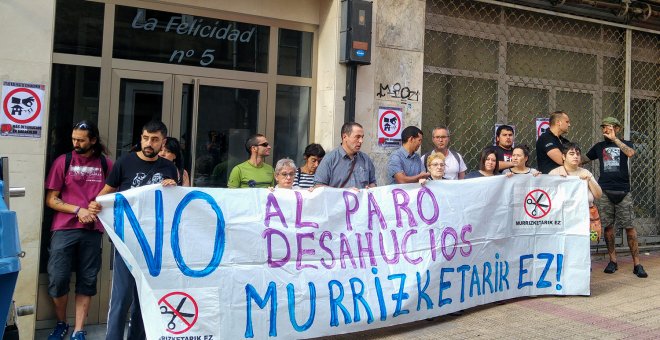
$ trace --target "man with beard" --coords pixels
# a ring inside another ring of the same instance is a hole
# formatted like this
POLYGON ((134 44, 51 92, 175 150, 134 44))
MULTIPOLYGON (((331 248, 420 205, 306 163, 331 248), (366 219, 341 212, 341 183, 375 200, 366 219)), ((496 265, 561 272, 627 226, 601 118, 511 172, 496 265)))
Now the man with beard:
POLYGON ((261 134, 254 134, 247 139, 245 145, 245 149, 250 156, 250 158, 244 162, 237 165, 231 170, 228 181, 228 188, 266 188, 274 186, 274 172, 273 167, 265 162, 265 157, 269 156, 272 147, 265 136, 261 134))
MULTIPOLYGON (((141 143, 141 150, 126 155, 117 160, 108 177, 105 185, 98 196, 142 186, 159 183, 165 186, 175 186, 178 173, 174 163, 164 158, 160 158, 158 154, 165 143, 167 135, 167 127, 161 121, 150 121, 142 127, 141 143)), ((145 334, 135 281, 126 264, 116 250, 114 258, 111 296, 108 314, 106 339, 113 340, 123 340, 123 336, 127 312, 132 303, 130 320, 128 330, 128 339, 145 339, 145 334)), ((102 207, 94 201, 90 203, 89 209, 93 213, 98 213, 102 207)))
POLYGON ((360 151, 364 136, 364 131, 362 126, 355 122, 348 122, 343 125, 341 129, 341 134, 342 142, 340 146, 327 154, 319 165, 315 174, 315 187, 323 186, 327 186, 339 188, 352 188, 357 190, 376 186, 375 169, 372 161, 367 154, 360 151))
POLYGON ((101 263, 100 252, 103 228, 99 220, 86 208, 103 187, 108 168, 113 163, 105 156, 106 148, 101 142, 98 129, 94 123, 84 120, 74 125, 71 137, 74 151, 58 157, 53 163, 46 180, 46 205, 55 211, 51 227, 52 234, 49 250, 49 257, 47 269, 49 280, 48 293, 52 297, 58 322, 48 339, 63 339, 68 332, 69 326, 66 321, 66 314, 70 279, 72 270, 76 272, 75 324, 71 339, 85 339, 83 329, 92 296, 96 295, 97 276, 101 263))
POLYGON ((508 169, 514 166, 512 162, 514 132, 512 127, 508 125, 500 125, 496 130, 496 145, 495 149, 497 156, 498 164, 498 168, 500 173, 506 169, 508 169))
POLYGON ((633 225, 633 201, 630 193, 630 182, 628 166, 628 159, 635 155, 632 142, 618 139, 617 135, 621 130, 621 125, 618 119, 612 117, 608 117, 603 120, 601 125, 604 141, 598 143, 591 148, 586 155, 590 161, 596 159, 600 161, 600 175, 598 182, 604 193, 599 202, 601 220, 606 229, 604 234, 610 261, 603 272, 613 274, 618 268, 615 247, 615 236, 614 227, 625 228, 628 244, 633 260, 633 274, 641 278, 646 278, 648 275, 640 263, 638 243, 636 230, 633 225))

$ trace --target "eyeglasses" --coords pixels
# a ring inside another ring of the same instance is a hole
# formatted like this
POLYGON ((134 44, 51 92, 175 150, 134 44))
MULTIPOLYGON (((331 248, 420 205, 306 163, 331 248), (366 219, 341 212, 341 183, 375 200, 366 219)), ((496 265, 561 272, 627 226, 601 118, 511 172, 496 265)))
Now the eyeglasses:
POLYGON ((285 178, 294 178, 296 174, 295 172, 290 172, 286 173, 280 173, 280 177, 281 176, 285 178))
POLYGON ((428 166, 435 167, 445 167, 445 163, 432 163, 428 166))
POLYGON ((269 145, 269 143, 267 142, 262 142, 264 143, 257 144, 254 146, 268 147, 269 145))
POLYGON ((433 136, 434 139, 445 139, 449 138, 449 136, 433 136))

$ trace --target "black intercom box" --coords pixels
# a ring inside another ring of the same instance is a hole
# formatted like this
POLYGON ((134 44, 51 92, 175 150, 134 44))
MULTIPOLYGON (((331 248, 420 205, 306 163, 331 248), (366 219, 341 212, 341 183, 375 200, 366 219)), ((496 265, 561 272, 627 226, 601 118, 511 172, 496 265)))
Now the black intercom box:
POLYGON ((340 62, 344 63, 363 64, 371 64, 372 8, 372 2, 363 0, 342 0, 341 5, 340 51, 340 62))

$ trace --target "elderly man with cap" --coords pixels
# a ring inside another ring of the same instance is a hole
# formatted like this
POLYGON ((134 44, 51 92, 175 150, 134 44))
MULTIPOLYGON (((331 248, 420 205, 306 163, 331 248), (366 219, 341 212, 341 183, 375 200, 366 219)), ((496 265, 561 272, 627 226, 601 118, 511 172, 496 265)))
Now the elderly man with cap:
POLYGON ((596 159, 600 160, 600 175, 598 182, 604 193, 599 204, 601 220, 605 228, 605 238, 610 260, 604 271, 605 273, 612 274, 618 269, 615 247, 615 235, 614 228, 625 228, 628 243, 634 264, 633 274, 643 279, 648 276, 640 262, 637 234, 633 224, 633 201, 630 193, 630 183, 628 163, 628 159, 635 155, 632 142, 619 139, 616 135, 622 131, 621 123, 615 117, 608 117, 603 120, 601 125, 604 141, 595 144, 586 155, 590 161, 596 159))

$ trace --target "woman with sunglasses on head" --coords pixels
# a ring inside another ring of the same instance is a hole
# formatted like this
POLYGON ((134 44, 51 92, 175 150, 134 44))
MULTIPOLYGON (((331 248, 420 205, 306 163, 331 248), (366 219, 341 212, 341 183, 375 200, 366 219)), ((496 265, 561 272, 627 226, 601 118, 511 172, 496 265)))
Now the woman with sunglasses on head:
POLYGON ((497 157, 497 153, 493 147, 488 147, 482 150, 480 158, 480 169, 476 171, 471 172, 465 176, 465 179, 477 178, 482 177, 488 177, 493 176, 499 174, 498 164, 497 157))
POLYGON ((537 177, 540 173, 539 171, 533 168, 529 167, 529 158, 530 152, 529 148, 525 145, 521 145, 519 146, 515 146, 512 152, 511 160, 514 166, 508 169, 506 169, 501 173, 509 177, 515 174, 530 174, 537 177))
POLYGON ((296 175, 292 184, 301 188, 310 188, 314 186, 314 175, 321 161, 325 154, 323 147, 319 144, 312 143, 305 148, 304 157, 305 164, 296 170, 296 175))
POLYGON ((188 187, 190 186, 189 174, 183 167, 183 159, 181 147, 178 139, 171 137, 167 137, 166 141, 159 153, 160 157, 173 161, 178 171, 177 185, 188 187))

